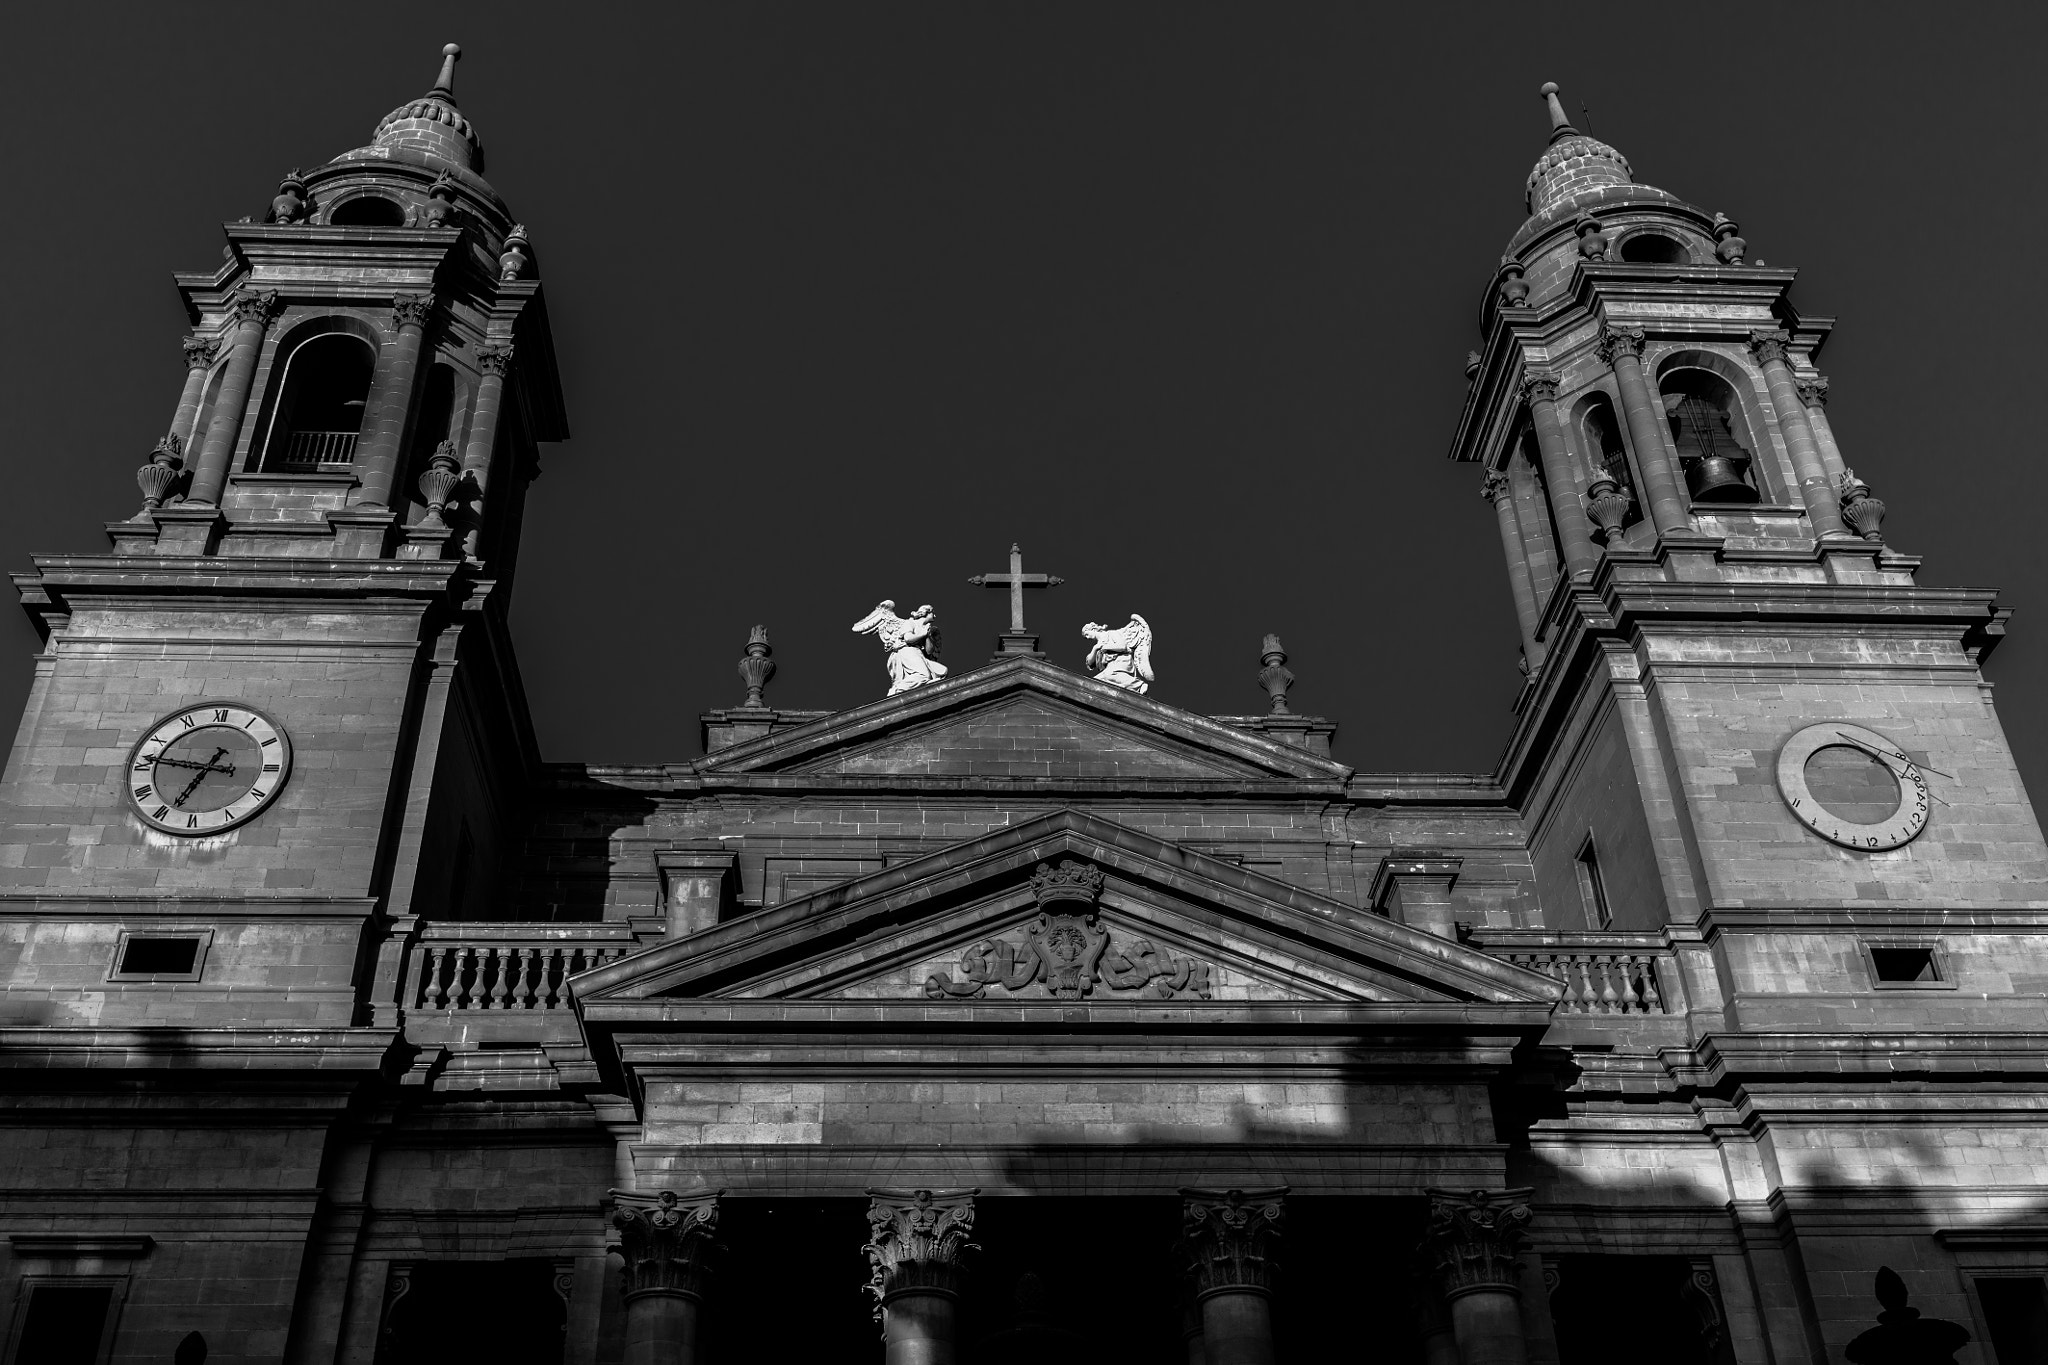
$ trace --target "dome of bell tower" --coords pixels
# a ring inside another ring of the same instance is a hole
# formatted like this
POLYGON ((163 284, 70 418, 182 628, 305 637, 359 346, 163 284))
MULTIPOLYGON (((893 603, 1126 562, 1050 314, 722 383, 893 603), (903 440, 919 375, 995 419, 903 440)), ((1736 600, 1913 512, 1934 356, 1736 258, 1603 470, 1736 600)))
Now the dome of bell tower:
POLYGON ((484 170, 483 148, 475 129, 459 111, 453 92, 454 67, 460 56, 460 46, 450 43, 443 48, 443 62, 437 81, 427 94, 403 104, 385 116, 376 127, 370 147, 376 149, 406 149, 480 176, 484 170))
POLYGON ((1568 119, 1558 97, 1559 86, 1554 82, 1545 82, 1538 93, 1546 100, 1553 124, 1549 144, 1533 168, 1526 183, 1526 207, 1532 217, 1597 190, 1634 183, 1629 162, 1617 149, 1577 129, 1568 119))

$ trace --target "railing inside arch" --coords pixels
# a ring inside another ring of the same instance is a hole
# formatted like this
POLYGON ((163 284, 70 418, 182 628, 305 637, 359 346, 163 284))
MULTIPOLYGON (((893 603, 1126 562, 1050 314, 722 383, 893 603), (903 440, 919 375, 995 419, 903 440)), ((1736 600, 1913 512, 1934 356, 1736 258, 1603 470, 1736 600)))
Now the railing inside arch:
POLYGON ((412 1008, 427 1010, 556 1010, 572 1006, 568 978, 623 956, 635 946, 624 924, 547 925, 465 924, 429 925, 412 948, 412 1008))
POLYGON ((282 468, 310 470, 351 467, 359 433, 344 431, 292 431, 281 460, 276 462, 282 468))

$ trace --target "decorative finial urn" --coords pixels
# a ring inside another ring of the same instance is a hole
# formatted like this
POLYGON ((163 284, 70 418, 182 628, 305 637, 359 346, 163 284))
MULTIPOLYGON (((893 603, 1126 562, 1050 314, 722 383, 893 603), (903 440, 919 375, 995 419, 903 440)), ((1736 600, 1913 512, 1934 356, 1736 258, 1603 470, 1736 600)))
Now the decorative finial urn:
POLYGON ((1287 702, 1287 693, 1296 680, 1294 674, 1285 667, 1287 655, 1277 634, 1267 634, 1263 641, 1261 660, 1264 666, 1257 676, 1258 683, 1269 695, 1272 715, 1291 715, 1287 702))
POLYGON ((1746 253, 1746 241, 1739 234, 1739 225, 1724 214, 1716 213, 1711 228, 1716 241, 1715 251, 1717 257, 1724 265, 1743 266, 1746 253))
POLYGON ((444 512, 461 477, 460 462, 455 454, 455 442, 446 439, 438 445, 418 483, 423 500, 427 503, 428 511, 424 524, 431 526, 445 526, 444 512))
POLYGON ((136 478, 143 495, 143 516, 161 506, 179 479, 182 469, 182 440, 176 433, 170 433, 157 443, 148 462, 137 471, 136 478))
POLYGON ((741 705, 749 709, 764 709, 767 705, 764 698, 764 689, 777 670, 765 625, 754 625, 751 630, 744 657, 738 662, 738 671, 747 690, 746 698, 741 705))
POLYGON ((532 257, 529 238, 524 225, 515 225, 505 238, 502 253, 499 259, 500 281, 508 282, 527 277, 532 273, 532 257))
POLYGON ((1881 541, 1881 527, 1887 512, 1886 504, 1871 495, 1869 485, 1855 475, 1854 470, 1845 468, 1839 480, 1837 491, 1842 518, 1863 538, 1869 541, 1881 541))

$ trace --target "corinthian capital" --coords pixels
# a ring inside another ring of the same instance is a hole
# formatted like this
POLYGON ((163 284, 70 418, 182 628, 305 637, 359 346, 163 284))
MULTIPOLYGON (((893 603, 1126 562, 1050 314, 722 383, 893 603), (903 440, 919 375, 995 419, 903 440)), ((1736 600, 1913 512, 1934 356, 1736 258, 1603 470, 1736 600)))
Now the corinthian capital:
POLYGON ((230 306, 239 324, 266 327, 282 310, 283 304, 276 290, 259 291, 252 289, 245 289, 236 294, 230 306))
POLYGON ((484 373, 502 378, 508 371, 514 356, 514 344, 508 341, 482 344, 476 347, 475 354, 479 365, 484 373))
POLYGON ((1180 1247, 1198 1296, 1221 1290, 1243 1289, 1269 1291, 1282 1231, 1286 1187, 1246 1190, 1211 1190, 1183 1188, 1184 1211, 1180 1247))
POLYGON ((1640 358, 1645 341, 1645 333, 1643 328, 1620 328, 1604 327, 1596 344, 1596 350, 1602 361, 1612 366, 1622 357, 1640 358))
POLYGON ((1825 376, 1795 377, 1795 387, 1803 404, 1809 407, 1825 408, 1829 397, 1829 381, 1825 376))
POLYGON ((210 366, 220 350, 221 344, 220 338, 216 336, 192 335, 183 340, 183 352, 188 369, 202 369, 210 366))
POLYGON ((1767 364, 1773 361, 1786 362, 1790 340, 1789 334, 1782 330, 1760 330, 1750 332, 1748 344, 1751 351, 1760 364, 1767 364))
POLYGON ((1508 494, 1511 487, 1510 480, 1500 471, 1487 471, 1480 491, 1483 500, 1491 504, 1497 503, 1498 499, 1508 494))
POLYGON ((1524 400, 1530 404, 1555 402, 1559 386, 1555 376, 1544 372, 1532 372, 1523 378, 1521 387, 1524 400))
POLYGON ((868 1290, 875 1297, 877 1314, 889 1299, 901 1293, 917 1291, 957 1294, 965 1256, 979 1248, 969 1240, 975 1217, 974 1197, 979 1190, 871 1190, 868 1217, 871 1235, 865 1249, 872 1269, 868 1290))
POLYGON ((703 1297, 720 1246, 714 1240, 722 1191, 700 1191, 680 1196, 670 1190, 651 1195, 614 1189, 611 1223, 619 1238, 614 1247, 624 1257, 626 1270, 625 1295, 628 1299, 644 1293, 665 1293, 703 1297))
POLYGON ((393 297, 392 314, 394 327, 401 329, 408 327, 423 329, 436 302, 435 295, 429 292, 421 294, 399 293, 393 297))
POLYGON ((1501 1191, 1469 1191, 1429 1190, 1430 1206, 1422 1252, 1435 1272, 1445 1298, 1486 1289, 1518 1292, 1519 1278, 1516 1252, 1532 1215, 1529 1206, 1530 1187, 1501 1191))

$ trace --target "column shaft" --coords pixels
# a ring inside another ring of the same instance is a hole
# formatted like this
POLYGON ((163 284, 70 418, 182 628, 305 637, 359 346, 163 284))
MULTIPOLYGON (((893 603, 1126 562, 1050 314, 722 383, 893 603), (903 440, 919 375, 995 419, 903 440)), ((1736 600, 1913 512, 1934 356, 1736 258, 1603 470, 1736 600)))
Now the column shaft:
POLYGON ((1518 1294, 1506 1289, 1474 1289, 1459 1295, 1449 1305, 1453 1331, 1462 1365, 1526 1365, 1527 1355, 1522 1330, 1521 1313, 1518 1294))
POLYGON ((1539 609, 1536 602, 1530 570, 1507 479, 1498 473, 1489 474, 1481 493, 1493 504, 1503 546, 1510 586, 1522 639, 1524 656, 1532 673, 1540 662, 1540 650, 1535 636, 1539 609))
POLYGON ((627 1296, 623 1365, 694 1365, 698 1358, 700 1302, 693 1296, 674 1292, 651 1291, 627 1296))
POLYGON ((178 438, 182 452, 189 458, 196 454, 193 444, 197 436, 196 423, 211 365, 219 349, 219 338, 192 336, 184 342, 184 353, 188 369, 170 432, 178 438))
POLYGON ((956 1358, 957 1299, 951 1292, 902 1292, 889 1298, 882 1309, 885 1365, 954 1365, 956 1358))
POLYGON ((1557 382, 1547 377, 1534 377, 1525 386, 1552 514, 1559 538, 1565 571, 1573 575, 1590 572, 1597 566, 1600 553, 1592 538, 1592 529, 1584 501, 1584 488, 1578 463, 1572 457, 1556 407, 1557 382))
POLYGON ((1205 1360, 1210 1365, 1275 1365, 1269 1296, 1262 1289, 1214 1290, 1201 1300, 1205 1360))
POLYGON ((478 552, 493 454, 495 450, 506 373, 513 354, 512 343, 478 346, 477 355, 482 370, 462 465, 472 489, 469 526, 465 536, 465 553, 474 558, 478 552))
POLYGON ((1558 557, 1542 480, 1533 464, 1519 456, 1511 456, 1507 470, 1514 498, 1516 517, 1529 564, 1531 585, 1539 620, 1558 578, 1558 557))
POLYGON ((265 333, 278 308, 278 296, 274 291, 260 294, 246 293, 237 298, 234 308, 238 319, 227 367, 203 448, 196 462, 188 501, 218 507, 245 412, 265 333))
POLYGON ((1666 436, 1666 420, 1648 385, 1639 357, 1643 338, 1641 330, 1617 331, 1610 329, 1602 335, 1601 350, 1613 369, 1623 402, 1624 416, 1642 478, 1650 518, 1659 534, 1687 530, 1690 526, 1688 504, 1666 436))
POLYGON ((394 298, 393 317, 396 338, 381 349, 371 387, 363 435, 357 446, 355 464, 360 483, 351 502, 374 508, 388 508, 401 457, 416 381, 425 324, 434 296, 401 294, 394 298))
POLYGON ((1843 474, 1847 468, 1836 443, 1826 411, 1829 384, 1825 377, 1796 380, 1796 386, 1824 464, 1832 489, 1839 490, 1843 474))
POLYGON ((1444 1297, 1461 1365, 1527 1365, 1528 1354, 1523 1331, 1519 1289, 1519 1242, 1531 1217, 1528 1188, 1492 1192, 1431 1189, 1429 1219, 1422 1249, 1431 1262, 1444 1297))
POLYGON ((1837 497, 1785 355, 1789 336, 1782 332, 1758 332, 1751 335, 1751 348, 1759 363, 1799 482, 1801 497, 1818 537, 1849 535, 1841 519, 1837 497))

